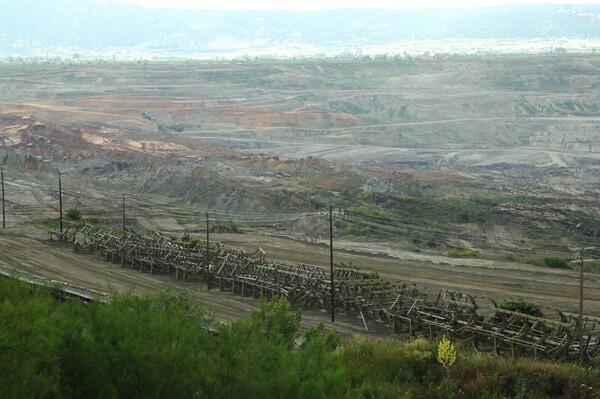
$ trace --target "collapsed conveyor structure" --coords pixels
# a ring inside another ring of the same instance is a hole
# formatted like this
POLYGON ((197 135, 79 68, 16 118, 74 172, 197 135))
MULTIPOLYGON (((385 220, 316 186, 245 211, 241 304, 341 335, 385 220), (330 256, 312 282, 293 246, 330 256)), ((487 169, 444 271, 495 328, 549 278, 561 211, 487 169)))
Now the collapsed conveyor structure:
POLYGON ((295 308, 331 310, 331 289, 334 291, 335 313, 360 317, 367 327, 367 320, 383 323, 396 333, 411 337, 424 336, 432 339, 441 334, 446 334, 457 340, 470 341, 479 351, 490 351, 507 356, 527 355, 560 360, 577 360, 581 354, 587 362, 600 354, 600 318, 584 316, 581 340, 578 332, 579 315, 559 311, 554 319, 504 309, 492 300, 491 314, 481 315, 474 296, 449 290, 442 290, 435 300, 426 297, 413 285, 381 278, 372 279, 368 273, 349 268, 335 268, 332 288, 330 273, 323 268, 306 264, 290 265, 267 261, 263 250, 259 248, 251 254, 241 249, 226 249, 220 242, 190 244, 173 240, 154 230, 147 230, 144 235, 128 232, 120 235, 86 224, 74 242, 76 252, 90 253, 97 251, 107 261, 152 274, 166 274, 184 282, 201 281, 207 284, 208 289, 217 289, 239 295, 260 298, 285 297, 295 308))

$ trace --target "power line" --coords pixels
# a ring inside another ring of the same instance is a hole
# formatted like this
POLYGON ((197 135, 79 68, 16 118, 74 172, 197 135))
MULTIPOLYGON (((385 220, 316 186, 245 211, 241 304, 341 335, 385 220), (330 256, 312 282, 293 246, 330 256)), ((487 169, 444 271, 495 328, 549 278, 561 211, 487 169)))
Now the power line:
MULTIPOLYGON (((525 249, 507 248, 501 245, 494 245, 484 242, 490 240, 500 240, 511 241, 508 237, 479 231, 471 234, 458 232, 432 226, 418 226, 370 215, 366 215, 356 212, 341 212, 336 222, 345 223, 383 236, 427 242, 434 240, 443 242, 446 247, 461 248, 449 243, 451 239, 475 242, 480 249, 523 251, 525 249)), ((319 217, 323 212, 250 212, 234 211, 204 207, 196 209, 182 210, 148 201, 142 198, 137 194, 125 194, 131 199, 129 209, 132 217, 140 213, 154 212, 169 217, 187 219, 199 223, 203 221, 202 215, 209 210, 214 217, 214 221, 229 222, 244 225, 249 227, 281 223, 291 223, 304 218, 319 217)), ((94 186, 86 183, 77 178, 75 173, 68 174, 61 170, 61 176, 68 187, 61 191, 63 195, 83 201, 92 201, 114 210, 118 209, 113 198, 124 194, 115 190, 105 190, 101 192, 94 186)), ((21 176, 38 177, 40 181, 34 182, 24 181, 19 185, 38 189, 40 185, 44 185, 56 172, 43 170, 35 171, 15 167, 5 166, 10 170, 14 171, 21 176)), ((526 239, 528 243, 546 247, 544 253, 564 256, 564 251, 555 249, 562 248, 560 242, 541 239, 526 239)), ((51 205, 24 205, 20 208, 20 212, 32 214, 37 210, 53 210, 51 205)), ((96 214, 107 214, 102 210, 92 210, 96 214)), ((26 193, 26 189, 21 189, 17 192, 26 193)), ((526 240, 517 240, 522 243, 526 240)))
POLYGON ((0 168, 1 177, 2 201, 2 220, 3 228, 6 228, 6 224, 5 219, 6 218, 5 211, 5 195, 4 176, 4 169, 0 168))
MULTIPOLYGON (((388 226, 380 226, 372 222, 367 222, 350 218, 346 218, 341 221, 362 229, 365 229, 374 233, 405 240, 408 239, 416 240, 422 242, 429 242, 433 239, 443 240, 443 238, 452 238, 464 240, 472 239, 469 237, 444 233, 444 237, 442 237, 442 233, 435 232, 435 234, 429 235, 422 232, 415 232, 408 229, 393 229, 388 226)), ((502 250, 502 248, 488 244, 484 242, 478 242, 476 246, 482 249, 495 250, 502 250)), ((550 251, 546 248, 541 252, 548 254, 553 254, 557 256, 565 256, 564 252, 550 251)), ((446 239, 444 245, 451 248, 460 249, 465 249, 465 248, 449 244, 446 239)), ((522 252, 529 251, 529 249, 521 249, 511 248, 512 251, 517 251, 522 252)), ((497 237, 502 239, 506 239, 506 237, 497 237)), ((488 238, 488 236, 482 236, 482 238, 488 238)))
MULTIPOLYGON (((437 234, 459 239, 472 240, 478 236, 502 240, 507 238, 506 236, 502 236, 481 232, 469 234, 465 233, 458 233, 434 228, 430 228, 423 226, 418 226, 406 224, 399 224, 384 219, 365 216, 358 214, 347 213, 342 218, 342 220, 353 220, 356 222, 367 223, 375 225, 382 225, 400 231, 413 234, 424 233, 437 234)), ((540 240, 534 240, 530 239, 528 240, 546 244, 553 243, 558 247, 559 245, 552 241, 540 240)))

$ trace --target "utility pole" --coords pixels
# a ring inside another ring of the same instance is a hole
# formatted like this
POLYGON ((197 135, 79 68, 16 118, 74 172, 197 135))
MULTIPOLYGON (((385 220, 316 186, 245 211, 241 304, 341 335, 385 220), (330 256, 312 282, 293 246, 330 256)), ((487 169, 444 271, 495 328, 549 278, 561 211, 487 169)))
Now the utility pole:
POLYGON ((63 209, 62 194, 61 175, 60 171, 58 171, 59 187, 59 203, 60 223, 60 228, 61 238, 62 240, 63 228, 63 209))
POLYGON ((575 245, 573 246, 569 246, 569 249, 573 251, 577 251, 578 255, 577 259, 571 261, 571 263, 579 263, 579 313, 577 327, 577 332, 579 340, 579 362, 583 363, 584 359, 583 318, 584 317, 583 312, 584 306, 583 302, 584 292, 584 263, 587 261, 594 261, 594 259, 585 259, 585 251, 590 250, 597 249, 594 246, 586 247, 579 245, 575 245))
POLYGON ((2 189, 2 222, 3 228, 6 228, 5 217, 5 198, 4 179, 3 168, 0 168, 1 181, 2 189))
POLYGON ((334 272, 333 249, 333 223, 332 212, 332 208, 330 205, 329 210, 329 222, 330 244, 330 273, 331 295, 331 319, 332 323, 335 322, 335 303, 334 280, 334 272))
POLYGON ((210 249, 209 244, 209 213, 207 210, 206 215, 206 250, 205 271, 206 281, 208 285, 209 279, 209 259, 210 261, 209 253, 210 249))
POLYGON ((579 252, 580 262, 580 273, 579 280, 580 278, 579 295, 579 318, 578 323, 579 345, 579 362, 582 363, 583 361, 583 309, 584 279, 584 249, 585 248, 581 247, 579 252))
POLYGON ((122 231, 123 239, 124 239, 126 231, 125 214, 125 194, 123 194, 122 197, 122 231))

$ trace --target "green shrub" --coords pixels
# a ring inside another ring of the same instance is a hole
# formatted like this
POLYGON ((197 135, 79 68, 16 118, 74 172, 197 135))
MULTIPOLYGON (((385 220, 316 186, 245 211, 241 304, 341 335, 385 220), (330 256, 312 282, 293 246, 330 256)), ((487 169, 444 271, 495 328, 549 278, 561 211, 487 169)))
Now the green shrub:
POLYGON ((566 260, 559 257, 547 256, 549 257, 537 258, 527 258, 524 262, 528 264, 536 266, 545 267, 565 269, 570 269, 569 264, 566 260))
MULTIPOLYGON (((91 303, 86 305, 76 300, 56 301, 49 289, 36 287, 11 279, 0 279, 0 325, 10 328, 0 328, 0 391, 1 398, 42 397, 53 398, 70 397, 103 398, 138 397, 226 398, 404 398, 419 399, 442 398, 595 398, 600 390, 600 369, 533 359, 507 359, 474 351, 466 344, 456 343, 460 358, 451 368, 443 369, 436 359, 436 344, 422 339, 404 343, 396 339, 374 340, 358 335, 339 347, 339 337, 335 331, 325 332, 323 324, 308 329, 300 349, 295 351, 293 343, 298 336, 300 313, 293 311, 285 299, 266 301, 247 319, 220 326, 218 336, 211 335, 200 326, 209 319, 196 295, 186 291, 166 291, 144 296, 114 294, 110 304, 91 303)), ((521 299, 510 299, 501 306, 526 313, 535 311, 521 299)))
POLYGON ((370 272, 367 276, 368 279, 376 280, 380 278, 378 272, 373 271, 375 272, 370 272))
POLYGON ((341 353, 342 362, 346 365, 346 371, 351 383, 358 385, 362 382, 367 381, 375 387, 380 387, 386 384, 428 384, 435 380, 441 367, 436 360, 435 348, 434 344, 423 339, 418 339, 409 343, 402 343, 396 340, 388 340, 376 341, 357 336, 345 345, 341 353))
POLYGON ((335 350, 340 344, 340 334, 333 330, 326 332, 325 331, 324 325, 321 321, 318 325, 308 329, 304 334, 304 340, 299 348, 302 350, 306 349, 308 346, 316 340, 322 340, 325 347, 331 350, 335 350))
POLYGON ((45 228, 54 229, 58 229, 60 225, 60 221, 59 220, 51 219, 46 219, 41 222, 41 225, 45 227, 45 228))
POLYGON ((447 255, 448 257, 455 258, 481 258, 481 254, 480 253, 473 250, 467 249, 451 248, 453 249, 448 250, 447 255))
POLYGON ((284 298, 274 297, 272 300, 268 301, 263 298, 261 301, 261 305, 260 309, 252 311, 248 323, 250 330, 260 332, 271 342, 278 343, 290 348, 293 346, 295 340, 298 336, 298 330, 302 316, 301 311, 292 312, 290 303, 284 298))
POLYGON ((539 307, 531 303, 523 301, 523 298, 509 298, 500 303, 498 306, 501 309, 513 311, 537 317, 543 317, 543 313, 540 311, 539 307))
POLYGON ((567 261, 561 258, 557 257, 543 257, 543 262, 546 267, 555 268, 565 269, 569 269, 569 265, 567 261))
POLYGON ((75 207, 76 208, 71 208, 67 210, 66 215, 66 216, 69 220, 76 221, 80 221, 82 217, 81 213, 79 209, 75 207))

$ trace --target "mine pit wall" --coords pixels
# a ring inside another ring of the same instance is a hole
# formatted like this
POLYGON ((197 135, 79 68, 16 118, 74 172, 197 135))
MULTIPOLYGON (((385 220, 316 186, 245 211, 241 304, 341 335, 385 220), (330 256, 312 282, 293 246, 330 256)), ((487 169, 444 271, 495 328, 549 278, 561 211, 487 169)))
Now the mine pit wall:
POLYGON ((20 169, 24 171, 43 172, 48 172, 55 171, 55 167, 51 161, 44 157, 25 153, 17 152, 13 150, 0 149, 0 165, 10 167, 8 168, 20 169))

